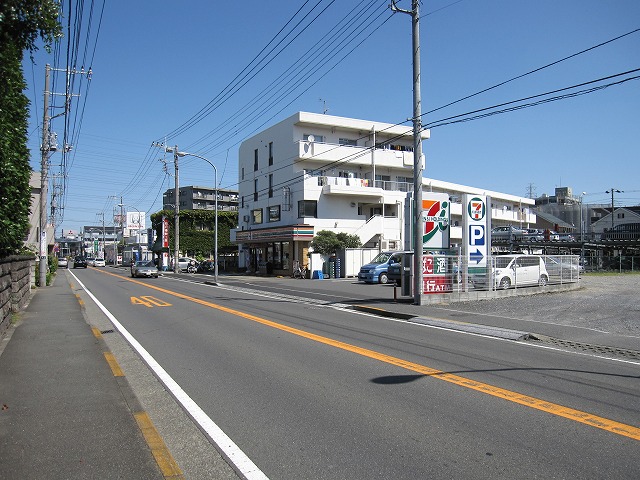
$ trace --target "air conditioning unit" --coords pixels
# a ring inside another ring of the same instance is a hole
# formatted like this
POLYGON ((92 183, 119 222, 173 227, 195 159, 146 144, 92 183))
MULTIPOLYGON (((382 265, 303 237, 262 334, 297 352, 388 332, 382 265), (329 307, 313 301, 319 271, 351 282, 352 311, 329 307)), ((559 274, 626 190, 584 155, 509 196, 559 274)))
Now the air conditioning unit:
POLYGON ((387 240, 381 240, 380 245, 380 249, 384 251, 385 250, 389 250, 389 241, 387 240))

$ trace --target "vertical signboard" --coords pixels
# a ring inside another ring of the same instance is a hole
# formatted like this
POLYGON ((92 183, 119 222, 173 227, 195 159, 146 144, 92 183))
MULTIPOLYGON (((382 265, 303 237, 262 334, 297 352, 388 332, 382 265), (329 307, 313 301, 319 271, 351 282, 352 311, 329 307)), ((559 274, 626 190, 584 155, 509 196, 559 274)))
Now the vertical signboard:
POLYGON ((424 223, 423 242, 423 250, 442 250, 450 248, 450 203, 448 194, 444 193, 423 192, 422 209, 422 215, 424 223))
POLYGON ((487 264, 487 256, 489 252, 490 228, 488 203, 491 199, 486 196, 465 194, 464 198, 463 229, 463 244, 465 248, 465 259, 470 273, 485 273, 487 264))
POLYGON ((163 217, 162 220, 162 244, 163 248, 168 248, 169 246, 169 221, 167 217, 163 217))

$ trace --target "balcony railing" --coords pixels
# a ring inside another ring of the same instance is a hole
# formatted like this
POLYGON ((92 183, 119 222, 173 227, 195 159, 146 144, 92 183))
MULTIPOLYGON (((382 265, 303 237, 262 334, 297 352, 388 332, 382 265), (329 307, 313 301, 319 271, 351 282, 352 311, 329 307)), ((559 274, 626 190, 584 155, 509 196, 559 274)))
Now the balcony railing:
POLYGON ((409 192, 413 191, 413 184, 405 182, 391 181, 375 180, 358 178, 342 177, 317 176, 318 185, 323 187, 328 186, 336 186, 348 189, 359 190, 365 188, 378 188, 387 191, 396 191, 409 192))

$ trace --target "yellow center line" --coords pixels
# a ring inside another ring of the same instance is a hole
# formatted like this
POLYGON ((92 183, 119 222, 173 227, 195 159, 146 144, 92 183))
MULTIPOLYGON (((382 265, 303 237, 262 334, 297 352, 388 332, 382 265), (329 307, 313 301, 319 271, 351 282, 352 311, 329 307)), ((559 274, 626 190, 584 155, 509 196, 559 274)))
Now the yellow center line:
POLYGON ((469 379, 395 357, 288 326, 250 314, 156 286, 108 272, 102 272, 110 275, 189 301, 253 321, 298 336, 389 364, 493 396, 499 398, 604 430, 640 441, 640 428, 571 408, 481 382, 469 379))

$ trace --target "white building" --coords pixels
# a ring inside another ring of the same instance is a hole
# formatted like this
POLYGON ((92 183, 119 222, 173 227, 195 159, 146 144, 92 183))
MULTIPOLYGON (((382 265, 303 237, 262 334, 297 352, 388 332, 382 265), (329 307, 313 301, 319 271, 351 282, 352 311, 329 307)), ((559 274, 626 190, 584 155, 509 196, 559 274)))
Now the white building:
MULTIPOLYGON (((239 225, 231 234, 231 239, 239 245, 241 268, 256 269, 260 262, 270 262, 275 273, 290 273, 295 260, 307 263, 309 243, 317 231, 326 230, 358 235, 365 247, 376 247, 380 249, 404 249, 404 206, 408 192, 413 192, 413 135, 411 127, 305 112, 299 112, 242 142, 239 152, 239 225)), ((535 200, 472 187, 423 178, 423 191, 449 193, 451 200, 451 243, 460 243, 462 236, 462 197, 465 193, 491 196, 493 225, 519 224, 525 227, 535 223, 535 216, 531 210, 535 200)), ((423 140, 429 139, 429 130, 422 133, 423 140)))

